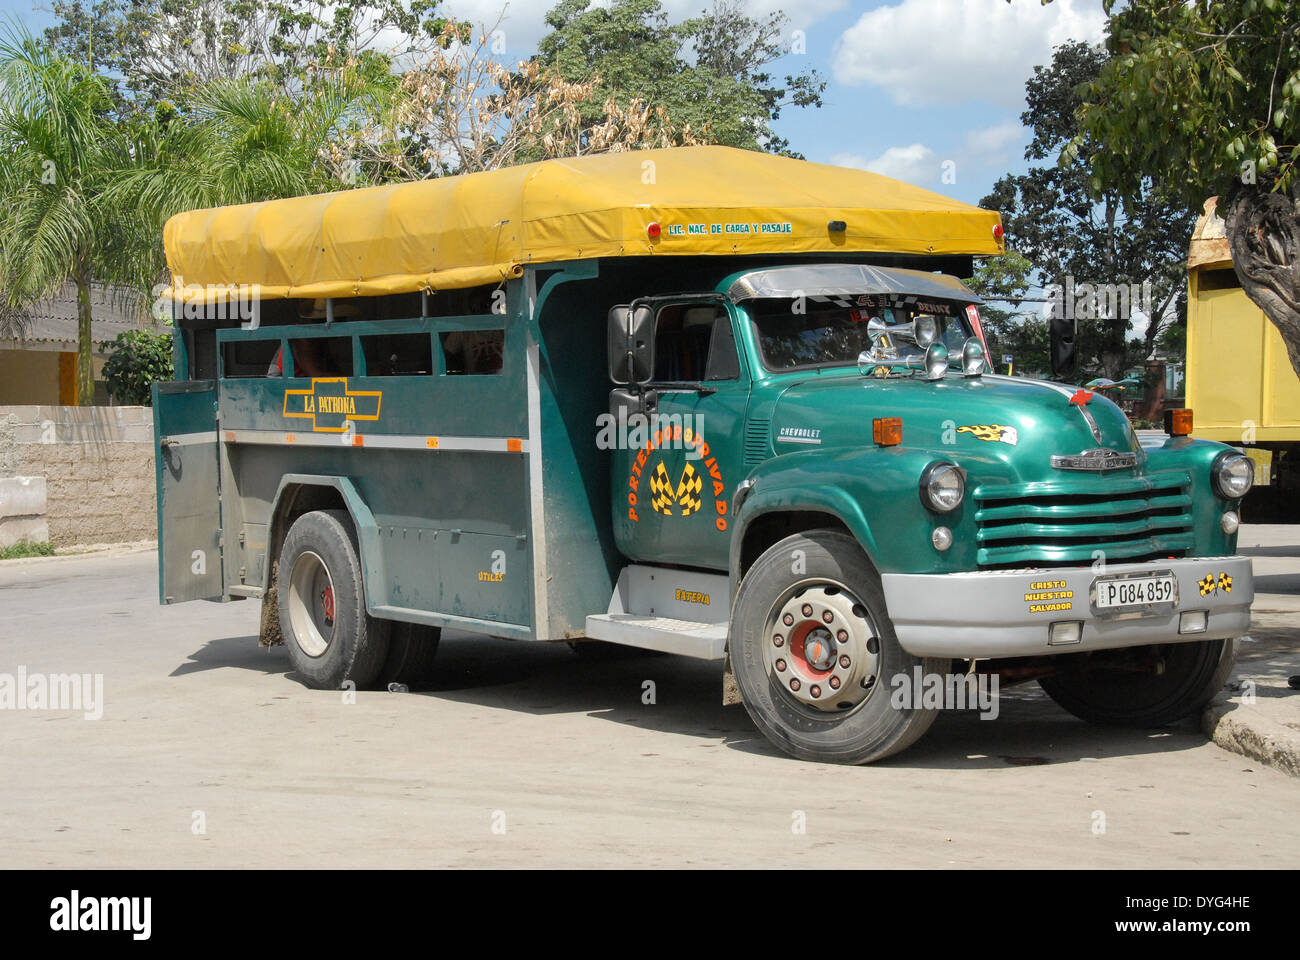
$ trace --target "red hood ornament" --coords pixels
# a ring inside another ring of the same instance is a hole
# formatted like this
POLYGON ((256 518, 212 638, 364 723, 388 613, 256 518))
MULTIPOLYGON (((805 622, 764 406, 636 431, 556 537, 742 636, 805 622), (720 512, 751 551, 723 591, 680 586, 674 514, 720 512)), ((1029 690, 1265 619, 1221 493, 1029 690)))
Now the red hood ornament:
POLYGON ((1091 392, 1081 389, 1073 394, 1069 399, 1069 403, 1082 406, 1088 404, 1095 394, 1091 392))

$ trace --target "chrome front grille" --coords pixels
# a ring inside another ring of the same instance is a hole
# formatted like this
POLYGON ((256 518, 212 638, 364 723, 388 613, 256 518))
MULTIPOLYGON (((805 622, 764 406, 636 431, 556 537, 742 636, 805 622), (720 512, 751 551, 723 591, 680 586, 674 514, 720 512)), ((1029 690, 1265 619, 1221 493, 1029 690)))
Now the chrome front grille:
POLYGON ((974 492, 978 530, 977 564, 985 569, 1088 565, 1100 557, 1109 562, 1134 562, 1186 556, 1194 544, 1190 478, 1185 472, 1147 477, 1111 477, 1079 478, 1067 483, 1055 481, 981 487, 974 492))

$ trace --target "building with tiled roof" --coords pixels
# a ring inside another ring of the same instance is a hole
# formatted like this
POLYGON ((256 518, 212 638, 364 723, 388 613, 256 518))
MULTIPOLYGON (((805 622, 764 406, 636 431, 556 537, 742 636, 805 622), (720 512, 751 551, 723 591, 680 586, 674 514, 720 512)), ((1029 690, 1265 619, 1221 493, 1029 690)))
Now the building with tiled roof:
MULTIPOLYGON (((57 296, 38 302, 18 314, 18 323, 0 327, 0 405, 19 404, 71 405, 76 403, 76 363, 78 340, 77 300, 75 285, 69 282, 57 296)), ((132 291, 96 284, 91 287, 93 366, 96 383, 96 403, 110 402, 102 382, 102 369, 110 346, 119 333, 135 329, 156 329, 132 291)))

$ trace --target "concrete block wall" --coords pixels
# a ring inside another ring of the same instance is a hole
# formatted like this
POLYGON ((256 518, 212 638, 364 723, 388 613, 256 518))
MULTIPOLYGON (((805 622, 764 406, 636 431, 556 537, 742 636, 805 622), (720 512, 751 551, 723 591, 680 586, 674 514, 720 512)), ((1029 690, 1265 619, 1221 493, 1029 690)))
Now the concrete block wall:
POLYGON ((0 478, 28 477, 44 479, 47 538, 59 547, 156 539, 156 517, 152 410, 146 407, 27 406, 0 406, 0 478))
POLYGON ((0 477, 0 550, 21 541, 39 543, 49 541, 49 529, 46 515, 47 509, 46 485, 44 477, 0 477))

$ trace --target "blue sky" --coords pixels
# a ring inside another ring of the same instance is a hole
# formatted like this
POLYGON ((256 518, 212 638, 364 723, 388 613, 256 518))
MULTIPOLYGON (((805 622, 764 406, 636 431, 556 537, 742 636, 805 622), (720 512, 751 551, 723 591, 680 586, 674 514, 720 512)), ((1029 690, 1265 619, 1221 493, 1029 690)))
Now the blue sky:
MULTIPOLYGON (((790 18, 791 41, 806 50, 775 65, 777 72, 796 72, 811 65, 829 82, 821 110, 789 110, 777 124, 777 131, 810 160, 866 168, 975 204, 1003 172, 1024 170, 1023 150, 1029 133, 1020 126, 1024 84, 1035 65, 1048 62, 1052 46, 1071 39, 1099 40, 1104 22, 1100 0, 1057 0, 1045 8, 1036 0, 806 0, 744 0, 751 14, 782 8, 790 18)), ((504 4, 507 58, 528 56, 545 30, 543 15, 556 0, 443 0, 443 9, 459 18, 494 23, 504 4)), ((40 0, 0 0, 0 15, 16 19, 35 32, 52 21, 51 14, 35 9, 40 0)), ((709 0, 660 0, 675 20, 698 12, 709 0)))

